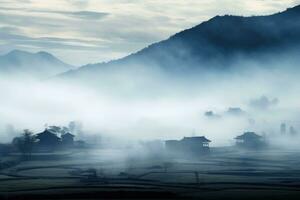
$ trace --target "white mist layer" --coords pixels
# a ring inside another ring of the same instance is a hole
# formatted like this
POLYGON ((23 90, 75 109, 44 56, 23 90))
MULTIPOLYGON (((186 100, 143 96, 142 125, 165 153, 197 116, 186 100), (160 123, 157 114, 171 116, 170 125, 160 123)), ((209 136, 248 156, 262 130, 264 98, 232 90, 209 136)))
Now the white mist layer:
POLYGON ((202 79, 189 79, 185 80, 173 78, 162 78, 158 76, 149 76, 159 78, 150 81, 155 82, 155 88, 143 88, 138 85, 144 80, 140 78, 137 82, 130 82, 130 91, 127 96, 123 89, 128 89, 126 84, 122 88, 111 83, 105 86, 89 87, 83 83, 73 84, 66 82, 55 83, 51 81, 43 82, 26 79, 22 80, 2 77, 0 81, 0 114, 1 140, 10 141, 14 135, 9 135, 5 130, 6 125, 11 123, 18 131, 27 128, 36 132, 42 131, 46 124, 51 125, 66 125, 71 121, 77 120, 83 122, 85 134, 97 134, 123 138, 128 140, 165 139, 179 139, 184 136, 203 135, 212 140, 212 146, 231 145, 234 141, 234 137, 241 134, 245 131, 254 131, 260 134, 278 134, 280 123, 285 122, 300 130, 299 106, 299 84, 295 75, 281 71, 261 72, 237 74, 223 77, 213 76, 202 79), (277 103, 266 108, 256 108, 251 105, 251 100, 258 99, 264 95, 270 99, 274 98, 279 99, 277 103), (245 113, 236 116, 226 112, 231 107, 237 107, 242 109, 245 113), (208 117, 203 114, 208 111, 212 111, 217 117, 208 117))

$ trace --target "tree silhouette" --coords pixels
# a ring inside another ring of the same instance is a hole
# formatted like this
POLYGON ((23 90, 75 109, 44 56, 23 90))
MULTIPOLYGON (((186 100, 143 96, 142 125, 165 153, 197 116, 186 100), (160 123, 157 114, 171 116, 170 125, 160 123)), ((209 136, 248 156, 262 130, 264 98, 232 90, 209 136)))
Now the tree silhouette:
POLYGON ((21 137, 15 138, 13 141, 13 143, 23 155, 26 159, 30 158, 33 148, 34 144, 36 140, 35 137, 31 131, 27 129, 25 129, 21 137))

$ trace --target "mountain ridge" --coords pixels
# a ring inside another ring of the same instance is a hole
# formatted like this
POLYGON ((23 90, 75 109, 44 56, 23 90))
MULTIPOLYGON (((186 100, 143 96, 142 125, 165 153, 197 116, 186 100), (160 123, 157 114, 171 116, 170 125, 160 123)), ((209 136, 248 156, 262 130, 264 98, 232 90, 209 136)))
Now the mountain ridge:
POLYGON ((58 74, 63 73, 75 67, 66 63, 65 63, 51 54, 45 51, 41 51, 34 53, 29 52, 21 50, 15 49, 5 54, 0 56, 0 73, 7 75, 23 75, 36 77, 43 78, 54 76, 58 74))
POLYGON ((104 63, 91 64, 83 66, 77 70, 65 73, 68 76, 74 74, 80 75, 80 73, 88 74, 89 73, 94 74, 109 70, 106 68, 122 68, 130 66, 145 65, 153 67, 157 66, 167 71, 174 71, 215 70, 223 70, 230 69, 237 57, 244 57, 265 59, 266 55, 274 53, 281 53, 287 50, 300 47, 300 23, 296 22, 300 20, 300 5, 281 12, 270 15, 260 16, 252 16, 248 17, 228 15, 220 16, 216 16, 207 21, 193 27, 174 34, 167 39, 153 44, 123 58, 104 63))

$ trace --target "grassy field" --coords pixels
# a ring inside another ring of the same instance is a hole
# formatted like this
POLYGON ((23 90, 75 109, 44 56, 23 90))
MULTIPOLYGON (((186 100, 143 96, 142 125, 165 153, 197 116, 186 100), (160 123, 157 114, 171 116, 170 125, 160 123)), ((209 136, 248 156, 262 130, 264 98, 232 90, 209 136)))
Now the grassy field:
POLYGON ((94 197, 117 198, 159 199, 189 199, 194 198, 217 199, 221 198, 232 199, 254 199, 294 199, 300 199, 300 153, 296 151, 255 151, 249 152, 225 151, 219 150, 207 156, 192 159, 182 158, 171 158, 163 154, 155 154, 147 153, 143 155, 134 151, 120 150, 86 150, 44 155, 33 155, 31 159, 6 168, 0 171, 0 197, 7 199, 22 199, 27 197, 31 199, 72 199, 74 194, 80 199, 93 199, 94 197))

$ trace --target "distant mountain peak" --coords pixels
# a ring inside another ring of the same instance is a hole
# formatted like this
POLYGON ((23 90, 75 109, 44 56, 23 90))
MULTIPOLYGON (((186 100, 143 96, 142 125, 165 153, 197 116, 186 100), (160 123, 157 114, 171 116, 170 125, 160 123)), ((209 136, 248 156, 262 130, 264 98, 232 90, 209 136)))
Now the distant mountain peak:
POLYGON ((56 57, 51 54, 45 51, 40 51, 36 53, 34 53, 22 50, 17 49, 13 49, 15 50, 12 50, 5 55, 14 56, 18 56, 23 55, 32 56, 36 55, 48 57, 54 58, 56 57))
POLYGON ((45 59, 52 60, 54 61, 55 60, 59 62, 63 62, 61 61, 57 58, 51 54, 47 52, 43 51, 40 51, 35 54, 35 55, 39 56, 45 59))
POLYGON ((11 51, 6 54, 5 56, 16 56, 23 55, 27 55, 32 54, 26 51, 15 49, 11 51))
POLYGON ((4 55, 0 56, 0 70, 1 74, 9 73, 11 75, 17 74, 20 75, 39 76, 40 78, 52 76, 57 74, 65 72, 73 68, 72 66, 65 63, 60 60, 48 52, 42 51, 35 53, 33 53, 21 50, 15 49, 4 55))

